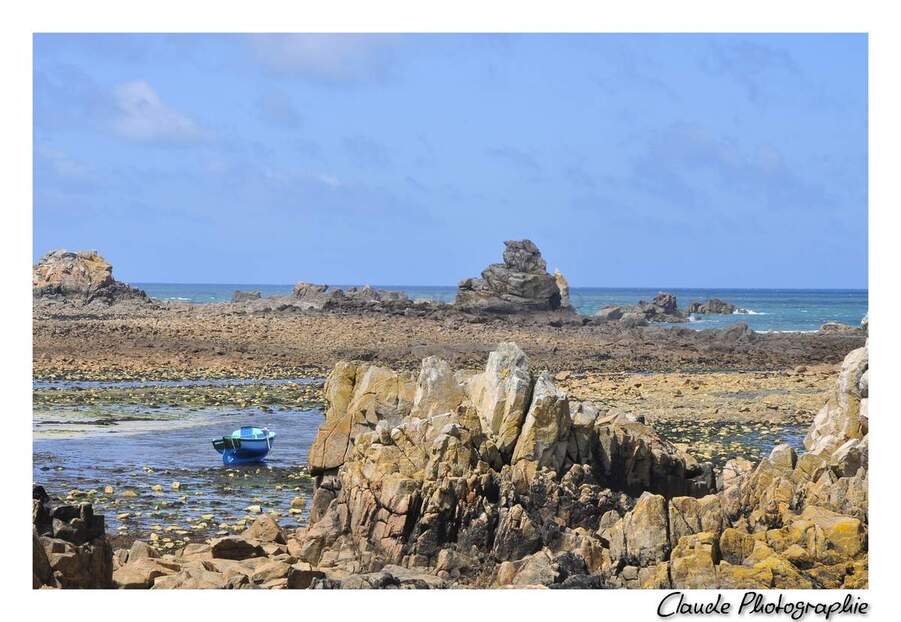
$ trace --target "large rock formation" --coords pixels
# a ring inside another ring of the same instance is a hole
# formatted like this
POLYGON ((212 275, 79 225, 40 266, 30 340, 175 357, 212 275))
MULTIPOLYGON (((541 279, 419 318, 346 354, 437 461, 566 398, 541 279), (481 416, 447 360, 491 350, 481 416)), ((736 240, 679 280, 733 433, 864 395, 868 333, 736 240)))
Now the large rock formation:
POLYGON ((82 588, 108 588, 112 586, 112 548, 105 534, 105 523, 103 515, 94 515, 92 504, 88 503, 77 505, 54 505, 42 486, 33 486, 33 587, 82 588))
POLYGON ((849 353, 832 396, 807 435, 808 452, 799 456, 787 445, 778 446, 758 466, 736 458, 718 474, 661 438, 638 417, 608 416, 595 404, 570 400, 546 374, 532 375, 525 355, 513 344, 502 344, 479 374, 454 373, 445 362, 433 357, 424 360, 418 379, 364 364, 342 363, 329 376, 328 414, 309 459, 318 476, 309 527, 297 530, 296 556, 327 577, 312 581, 314 587, 397 587, 407 573, 418 588, 451 585, 492 586, 719 588, 866 587, 867 583, 867 348, 849 353))
POLYGON ((712 493, 715 485, 712 470, 671 445, 635 418, 609 417, 593 404, 574 402, 555 386, 549 374, 531 374, 526 356, 515 344, 507 343, 491 354, 485 370, 477 374, 454 373, 445 362, 432 356, 424 360, 418 378, 365 364, 340 363, 328 378, 326 419, 310 452, 310 469, 318 478, 307 530, 300 534, 299 558, 332 575, 372 573, 392 564, 458 581, 484 585, 495 581, 495 560, 510 563, 503 572, 517 576, 520 584, 533 577, 553 577, 553 583, 608 566, 600 538, 593 535, 609 510, 627 511, 631 502, 613 490, 651 491, 664 497, 712 493))
POLYGON ((33 297, 40 299, 54 299, 78 302, 85 304, 97 301, 109 304, 125 300, 142 302, 149 300, 145 292, 115 280, 112 275, 112 266, 95 251, 86 251, 72 252, 64 250, 57 250, 47 253, 33 268, 33 297))
MULTIPOLYGON (((457 307, 472 311, 484 311, 498 313, 516 313, 538 311, 553 311, 563 307, 563 295, 557 278, 547 272, 546 263, 536 245, 529 240, 516 241, 506 241, 502 264, 490 264, 482 273, 480 278, 469 278, 460 282, 455 302, 457 307)), ((568 299, 568 288, 563 281, 568 299)))

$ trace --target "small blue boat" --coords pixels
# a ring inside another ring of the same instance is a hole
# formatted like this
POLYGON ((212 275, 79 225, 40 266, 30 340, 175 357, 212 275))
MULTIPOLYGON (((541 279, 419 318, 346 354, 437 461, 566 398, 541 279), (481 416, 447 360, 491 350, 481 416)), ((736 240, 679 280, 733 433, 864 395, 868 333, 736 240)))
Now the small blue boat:
POLYGON ((260 428, 249 426, 244 426, 229 435, 212 441, 213 445, 217 452, 221 454, 224 465, 236 465, 262 462, 271 450, 276 434, 265 428, 260 428))

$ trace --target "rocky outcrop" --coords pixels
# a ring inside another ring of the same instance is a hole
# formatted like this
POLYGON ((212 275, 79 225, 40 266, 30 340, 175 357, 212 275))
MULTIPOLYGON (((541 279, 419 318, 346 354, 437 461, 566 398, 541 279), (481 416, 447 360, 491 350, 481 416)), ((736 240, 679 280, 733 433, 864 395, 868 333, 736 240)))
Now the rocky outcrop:
MULTIPOLYGON (((637 416, 607 415, 598 405, 569 399, 546 373, 532 374, 526 355, 513 344, 501 344, 479 374, 456 372, 435 356, 424 360, 409 403, 396 398, 389 371, 382 389, 367 391, 380 414, 363 424, 349 426, 340 457, 319 473, 309 527, 297 531, 297 557, 325 575, 313 587, 397 587, 401 570, 415 577, 418 587, 487 586, 718 588, 866 587, 867 583, 867 348, 848 354, 834 392, 808 434, 806 454, 782 444, 756 466, 744 459, 733 459, 718 473, 667 442, 637 416)), ((330 375, 329 413, 316 441, 320 446, 335 435, 329 421, 350 413, 352 422, 366 419, 350 404, 361 395, 350 379, 369 366, 342 362, 330 375)))
POLYGON ((403 292, 379 290, 367 285, 359 288, 355 287, 344 289, 336 288, 321 284, 301 283, 296 284, 293 290, 293 297, 306 308, 317 310, 350 310, 387 305, 410 306, 412 303, 403 292))
POLYGON ((531 374, 525 354, 513 343, 505 343, 492 353, 484 370, 476 374, 454 373, 445 362, 432 356, 424 360, 417 379, 363 364, 339 363, 328 378, 326 419, 310 452, 310 467, 318 476, 308 527, 302 534, 298 557, 330 575, 375 573, 386 565, 396 565, 463 583, 524 584, 552 576, 554 584, 609 566, 598 531, 604 514, 616 508, 626 512, 631 502, 617 490, 648 491, 662 495, 706 495, 714 490, 712 471, 671 445, 636 418, 608 417, 594 404, 573 401, 555 385, 549 373, 531 374), (492 560, 511 563, 501 573, 492 560), (375 372, 381 381, 363 379, 375 372))
MULTIPOLYGON (((829 399, 817 415, 804 441, 805 448, 813 455, 822 456, 831 456, 846 445, 859 446, 864 442, 868 434, 868 345, 854 350, 844 358, 839 375, 829 399)), ((847 454, 847 450, 843 450, 843 455, 847 454)))
POLYGON ((559 269, 555 269, 554 276, 560 295, 560 307, 565 308, 570 307, 569 290, 568 281, 560 271, 559 269))
POLYGON ((86 251, 72 252, 64 250, 56 250, 48 253, 34 266, 32 275, 33 297, 37 300, 55 300, 88 304, 94 301, 109 304, 126 301, 148 302, 149 298, 143 291, 129 286, 114 279, 112 275, 112 266, 95 251, 86 251))
POLYGON ((659 292, 651 302, 641 300, 637 305, 608 305, 596 311, 593 317, 603 322, 618 321, 625 327, 630 328, 638 326, 646 326, 650 322, 659 322, 676 323, 688 321, 686 317, 678 308, 676 296, 668 292, 659 292))
POLYGON ((826 322, 821 325, 818 332, 826 334, 833 334, 850 333, 855 334, 863 329, 839 322, 826 322))
POLYGON ((232 296, 232 303, 238 303, 261 299, 261 292, 258 290, 247 291, 235 290, 232 296))
MULTIPOLYGON (((553 311, 563 307, 562 293, 557 278, 547 272, 546 263, 536 245, 529 240, 506 241, 502 264, 490 264, 482 273, 480 278, 469 278, 460 282, 454 306, 470 311, 480 311, 496 313, 519 313, 539 311, 553 311)), ((566 293, 568 299, 568 285, 566 293)))
POLYGON ((729 303, 717 298, 709 298, 706 302, 694 301, 689 304, 687 311, 690 314, 732 314, 739 310, 734 304, 729 303))
POLYGON ((108 588, 112 586, 113 561, 111 545, 105 533, 105 523, 103 515, 94 515, 92 504, 84 503, 79 505, 53 504, 43 487, 35 485, 33 489, 33 588, 108 588))

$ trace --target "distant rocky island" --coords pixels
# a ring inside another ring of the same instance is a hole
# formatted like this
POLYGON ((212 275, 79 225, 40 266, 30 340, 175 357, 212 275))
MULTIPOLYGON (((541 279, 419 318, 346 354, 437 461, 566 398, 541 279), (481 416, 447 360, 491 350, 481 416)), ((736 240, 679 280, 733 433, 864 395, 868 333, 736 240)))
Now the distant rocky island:
MULTIPOLYGON (((675 295, 662 291, 650 302, 640 301, 634 306, 607 306, 589 317, 579 316, 570 305, 568 282, 560 270, 551 275, 538 247, 530 239, 504 242, 503 262, 489 265, 479 277, 460 280, 454 302, 450 304, 424 300, 411 300, 402 292, 382 290, 367 286, 344 289, 304 282, 297 283, 291 295, 263 297, 259 291, 235 291, 230 303, 221 303, 213 307, 227 313, 269 313, 305 311, 375 313, 424 317, 445 317, 450 314, 535 319, 571 323, 619 322, 626 327, 644 326, 652 322, 686 322, 691 314, 734 313, 737 307, 718 299, 691 303, 686 312, 679 310, 675 295)), ((142 291, 115 280, 112 275, 112 266, 95 251, 71 252, 58 249, 47 254, 33 267, 33 292, 36 303, 44 306, 63 303, 78 306, 153 304, 160 306, 176 306, 181 303, 153 301, 142 291)))

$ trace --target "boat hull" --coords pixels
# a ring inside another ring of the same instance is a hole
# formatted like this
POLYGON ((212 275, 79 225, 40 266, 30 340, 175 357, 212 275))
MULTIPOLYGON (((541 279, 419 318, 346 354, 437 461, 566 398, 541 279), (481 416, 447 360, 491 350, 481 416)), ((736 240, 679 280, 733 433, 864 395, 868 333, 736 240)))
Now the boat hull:
POLYGON ((251 451, 242 449, 226 449, 222 451, 222 460, 225 465, 234 465, 258 463, 264 462, 268 453, 268 449, 264 450, 251 451))
POLYGON ((264 461, 274 443, 274 433, 267 438, 242 438, 237 436, 225 437, 213 441, 213 446, 221 455, 224 465, 233 465, 257 463, 264 461))

